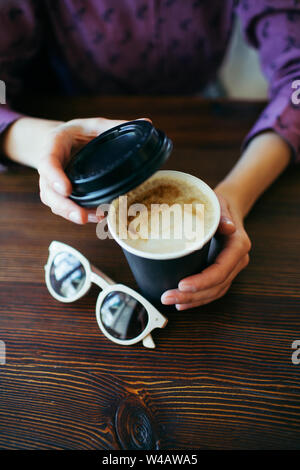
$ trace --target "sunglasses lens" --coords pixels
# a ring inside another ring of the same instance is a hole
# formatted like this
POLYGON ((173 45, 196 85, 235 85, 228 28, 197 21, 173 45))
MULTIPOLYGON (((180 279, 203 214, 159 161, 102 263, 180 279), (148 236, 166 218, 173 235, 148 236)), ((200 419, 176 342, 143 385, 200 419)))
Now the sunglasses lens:
POLYGON ((110 335, 118 339, 127 340, 135 338, 141 334, 147 326, 148 320, 148 314, 143 305, 131 296, 123 292, 117 291, 113 291, 107 295, 102 303, 100 314, 103 326, 110 335))
POLYGON ((75 296, 80 290, 84 284, 86 277, 85 270, 83 266, 77 258, 71 254, 66 252, 61 252, 55 256, 50 269, 50 279, 51 285, 54 291, 59 295, 65 298, 70 298, 75 296))

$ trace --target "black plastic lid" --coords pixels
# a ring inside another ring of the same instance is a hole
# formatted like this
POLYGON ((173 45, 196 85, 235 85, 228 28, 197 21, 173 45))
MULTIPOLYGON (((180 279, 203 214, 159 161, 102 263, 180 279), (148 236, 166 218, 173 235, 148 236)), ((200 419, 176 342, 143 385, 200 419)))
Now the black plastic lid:
POLYGON ((117 126, 101 134, 91 141, 72 157, 65 171, 72 184, 73 190, 69 198, 84 207, 94 207, 102 203, 110 202, 117 197, 131 190, 147 179, 160 168, 172 151, 172 141, 160 130, 155 128, 149 121, 141 120, 134 120, 117 126))

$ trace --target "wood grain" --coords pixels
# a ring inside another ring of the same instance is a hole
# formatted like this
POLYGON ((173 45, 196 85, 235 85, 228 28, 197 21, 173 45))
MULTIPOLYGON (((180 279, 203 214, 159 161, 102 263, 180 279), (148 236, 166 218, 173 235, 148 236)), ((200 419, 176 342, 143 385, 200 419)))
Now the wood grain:
MULTIPOLYGON (((39 200, 37 175, 30 169, 14 167, 0 176, 0 339, 6 342, 7 364, 0 366, 0 449, 146 449, 300 449, 300 365, 291 364, 292 342, 300 337, 299 254, 300 250, 299 203, 299 168, 291 168, 263 195, 246 221, 246 226, 253 243, 250 266, 237 277, 226 297, 208 305, 182 313, 170 310, 168 327, 153 334, 158 349, 148 350, 139 345, 124 348, 112 343, 101 334, 95 319, 96 287, 76 303, 63 305, 51 298, 45 286, 43 266, 46 262, 49 243, 55 238, 79 249, 93 263, 117 281, 136 287, 120 248, 111 240, 97 240, 94 225, 79 227, 52 214, 39 200)), ((262 104, 211 102, 196 98, 120 97, 66 99, 42 98, 24 100, 23 108, 34 115, 64 119, 96 115, 129 119, 148 116, 174 140, 174 151, 165 168, 182 170, 197 175, 213 187, 226 173, 238 158, 241 142, 262 108, 262 104)))

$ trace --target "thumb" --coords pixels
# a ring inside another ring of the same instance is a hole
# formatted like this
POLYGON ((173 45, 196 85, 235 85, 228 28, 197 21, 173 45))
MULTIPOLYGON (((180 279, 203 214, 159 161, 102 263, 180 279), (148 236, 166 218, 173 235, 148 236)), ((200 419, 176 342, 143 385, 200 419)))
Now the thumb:
POLYGON ((218 230, 219 233, 225 235, 229 235, 235 232, 236 228, 235 224, 232 217, 228 204, 223 198, 219 198, 219 200, 221 208, 221 216, 219 225, 218 230))

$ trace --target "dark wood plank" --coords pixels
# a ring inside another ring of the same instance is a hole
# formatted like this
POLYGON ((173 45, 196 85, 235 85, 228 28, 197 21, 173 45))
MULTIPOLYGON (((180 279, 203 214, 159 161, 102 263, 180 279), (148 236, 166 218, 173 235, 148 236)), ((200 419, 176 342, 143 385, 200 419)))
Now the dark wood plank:
MULTIPOLYGON (((115 280, 135 287, 135 283, 120 249, 112 240, 97 240, 94 225, 78 227, 54 215, 39 202, 37 176, 32 170, 16 167, 0 176, 0 339, 6 342, 8 364, 0 366, 0 449, 117 449, 133 447, 171 449, 300 449, 300 367, 291 362, 291 343, 300 336, 299 255, 300 251, 299 204, 299 168, 290 168, 261 198, 246 223, 253 245, 250 265, 238 277, 225 297, 206 306, 187 312, 170 311, 168 327, 154 333, 157 350, 146 350, 141 345, 122 347, 109 342, 99 331, 95 318, 95 304, 98 292, 95 287, 82 299, 71 305, 63 305, 51 298, 44 284, 43 266, 47 258, 48 244, 54 239, 65 242, 82 251, 90 260, 115 280)), ((125 97, 101 98, 27 100, 22 105, 36 115, 67 119, 79 116, 134 117, 148 116, 174 140, 175 149, 165 168, 182 170, 197 175, 213 186, 222 178, 238 158, 241 141, 261 109, 262 104, 209 102, 196 98, 125 97)))

